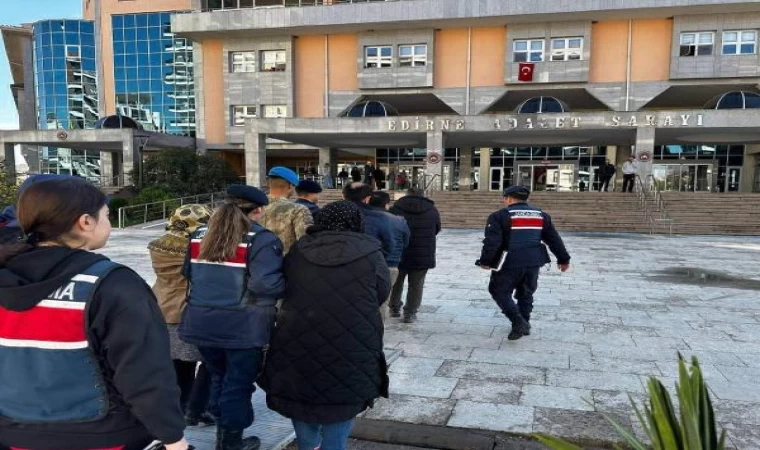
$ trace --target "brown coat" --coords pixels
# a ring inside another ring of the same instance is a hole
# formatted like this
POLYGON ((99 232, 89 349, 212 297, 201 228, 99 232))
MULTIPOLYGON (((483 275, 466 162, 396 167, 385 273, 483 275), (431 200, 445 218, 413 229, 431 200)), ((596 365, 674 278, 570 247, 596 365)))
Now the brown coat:
POLYGON ((181 316, 186 304, 187 288, 188 281, 182 274, 182 270, 184 262, 184 256, 179 254, 159 251, 151 249, 150 254, 154 271, 157 277, 154 285, 153 290, 158 300, 160 308, 167 324, 177 324, 181 323, 181 316))

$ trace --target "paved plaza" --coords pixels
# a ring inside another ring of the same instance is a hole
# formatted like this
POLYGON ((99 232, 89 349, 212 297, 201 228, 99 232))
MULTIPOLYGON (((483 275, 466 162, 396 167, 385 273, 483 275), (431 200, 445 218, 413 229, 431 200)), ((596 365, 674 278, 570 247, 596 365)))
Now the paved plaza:
MULTIPOLYGON (((385 346, 403 350, 403 355, 391 365, 391 399, 381 401, 363 419, 522 434, 541 432, 595 442, 618 438, 599 412, 607 412, 634 429, 628 394, 641 400, 648 376, 657 376, 672 390, 677 374, 677 352, 699 357, 714 398, 718 419, 728 431, 731 449, 760 449, 760 239, 721 237, 668 237, 636 235, 566 234, 566 244, 573 257, 571 272, 561 274, 555 267, 542 271, 531 336, 512 342, 506 340, 510 327, 487 294, 488 273, 474 266, 480 250, 481 231, 444 231, 439 238, 438 268, 429 274, 419 323, 407 325, 394 318, 387 327, 385 346)), ((129 231, 116 231, 106 253, 136 270, 150 282, 153 278, 145 244, 161 231, 129 231)))

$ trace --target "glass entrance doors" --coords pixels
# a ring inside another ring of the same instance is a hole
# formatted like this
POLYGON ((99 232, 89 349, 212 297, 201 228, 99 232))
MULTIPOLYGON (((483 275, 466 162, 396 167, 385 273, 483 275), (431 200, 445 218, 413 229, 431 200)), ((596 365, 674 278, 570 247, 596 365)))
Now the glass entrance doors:
POLYGON ((739 192, 741 184, 741 177, 742 167, 726 167, 726 173, 724 187, 724 192, 739 192))
POLYGON ((711 164, 655 164, 653 167, 653 173, 654 181, 660 191, 693 192, 712 192, 714 185, 713 175, 715 167, 711 164))
POLYGON ((526 187, 532 191, 549 191, 567 192, 575 190, 576 165, 572 164, 518 164, 518 183, 526 187))

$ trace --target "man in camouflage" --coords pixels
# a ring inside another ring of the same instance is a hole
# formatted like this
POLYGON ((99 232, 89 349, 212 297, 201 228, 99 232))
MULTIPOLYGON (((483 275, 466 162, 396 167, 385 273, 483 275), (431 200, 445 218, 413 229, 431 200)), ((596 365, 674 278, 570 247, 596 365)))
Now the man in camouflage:
POLYGON ((263 218, 259 221, 262 226, 271 231, 282 241, 284 254, 287 254, 289 250, 300 238, 306 234, 306 229, 313 224, 313 219, 309 209, 304 206, 293 203, 290 199, 299 180, 297 175, 291 170, 284 167, 275 167, 270 170, 268 179, 269 195, 269 205, 265 206, 263 218))

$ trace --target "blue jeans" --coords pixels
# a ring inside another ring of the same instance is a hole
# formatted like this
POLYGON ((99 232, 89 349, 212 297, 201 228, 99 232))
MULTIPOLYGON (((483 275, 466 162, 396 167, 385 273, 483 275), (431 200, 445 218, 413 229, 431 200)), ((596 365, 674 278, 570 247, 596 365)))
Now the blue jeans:
POLYGON ((354 418, 347 421, 328 424, 311 424, 295 420, 292 420, 296 435, 299 450, 314 450, 318 448, 321 450, 345 450, 348 438, 354 423, 354 418))
POLYGON ((211 378, 211 390, 209 400, 209 410, 217 419, 217 425, 221 428, 228 430, 243 430, 252 425, 254 418, 254 412, 251 402, 251 398, 255 390, 254 384, 261 371, 263 363, 263 348, 237 349, 227 349, 208 347, 198 347, 211 378))

